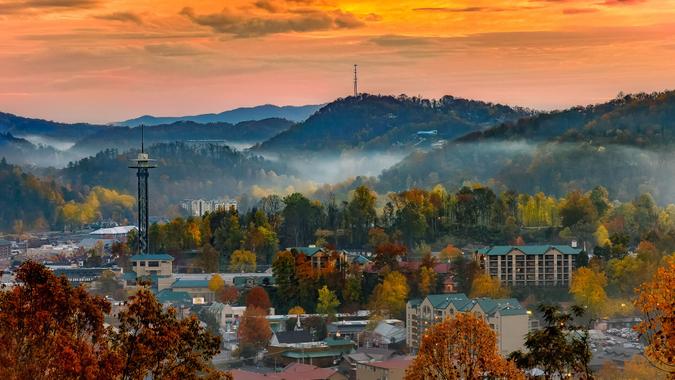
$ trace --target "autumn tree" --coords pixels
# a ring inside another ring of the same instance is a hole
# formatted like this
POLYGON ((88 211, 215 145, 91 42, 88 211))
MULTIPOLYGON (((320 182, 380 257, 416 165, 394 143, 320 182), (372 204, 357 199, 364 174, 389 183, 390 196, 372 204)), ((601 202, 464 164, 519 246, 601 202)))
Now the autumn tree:
POLYGON ((513 362, 501 357, 497 349, 497 340, 495 332, 481 319, 470 313, 460 313, 453 319, 447 319, 428 328, 422 338, 418 354, 406 371, 406 380, 417 380, 438 379, 451 380, 455 379, 478 380, 487 378, 496 379, 525 379, 524 374, 516 368, 513 362))
POLYGON ((302 307, 298 306, 293 306, 295 307, 290 308, 288 312, 289 315, 301 315, 306 313, 304 309, 302 307))
POLYGON ((569 373, 573 374, 573 378, 592 379, 589 363, 591 358, 591 353, 588 340, 588 331, 586 327, 578 324, 574 321, 584 315, 584 308, 577 306, 573 306, 570 312, 563 312, 559 307, 543 304, 538 306, 538 310, 542 313, 545 324, 543 328, 529 332, 526 338, 525 345, 526 351, 517 351, 511 354, 510 358, 514 360, 520 369, 527 370, 538 368, 542 370, 546 379, 550 379, 556 376, 564 376, 569 373))
POLYGON ((404 315, 409 289, 405 276, 399 272, 394 271, 387 274, 381 284, 378 284, 374 290, 370 300, 370 308, 375 314, 386 315, 393 317, 400 317, 404 315))
POLYGON ((439 254, 439 259, 444 262, 450 262, 456 258, 457 257, 462 255, 462 251, 458 248, 451 244, 449 244, 441 250, 439 254))
POLYGON ((230 258, 230 263, 229 268, 231 272, 255 272, 256 266, 256 256, 253 252, 246 250, 235 250, 232 254, 230 258))
POLYGON ((245 303, 247 307, 256 307, 266 311, 266 312, 272 307, 271 302, 267 293, 264 288, 258 286, 249 290, 246 296, 245 303))
POLYGON ((329 319, 335 316, 338 307, 340 303, 337 297, 334 292, 329 289, 324 285, 318 292, 318 296, 317 313, 322 314, 328 315, 329 319))
POLYGON ((220 289, 224 287, 225 283, 221 276, 216 274, 212 276, 210 280, 208 282, 208 287, 211 291, 216 292, 220 289))
POLYGON ((231 285, 225 285, 219 289, 216 293, 216 299, 221 302, 227 304, 235 304, 239 299, 239 292, 235 286, 231 285))
POLYGON ((607 276, 603 273, 590 268, 582 267, 573 272, 570 287, 570 292, 574 297, 576 302, 580 305, 588 309, 591 314, 596 315, 603 311, 608 299, 605 289, 607 282, 607 276))
POLYGON ((254 306, 250 306, 244 311, 238 331, 238 335, 240 342, 239 356, 247 358, 253 356, 259 350, 266 347, 272 335, 272 332, 269 323, 266 318, 268 311, 254 306))
POLYGON ((665 264, 657 270, 652 279, 641 286, 637 291, 636 307, 644 316, 643 320, 635 329, 650 343, 645 349, 645 356, 659 368, 668 373, 671 378, 675 378, 675 286, 675 254, 665 258, 665 264))
POLYGON ((121 354, 122 362, 121 379, 165 378, 170 379, 194 379, 201 378, 202 374, 216 377, 220 374, 211 368, 210 359, 220 351, 220 338, 212 335, 200 325, 199 319, 193 315, 186 318, 178 319, 175 308, 164 309, 149 289, 141 288, 132 296, 128 306, 119 313, 119 324, 116 330, 111 330, 111 347, 121 354))
POLYGON ((480 273, 474 277, 471 286, 470 298, 486 297, 493 298, 505 298, 510 296, 510 291, 508 287, 503 286, 497 278, 493 277, 486 273, 480 273))
POLYGON ((30 261, 23 264, 16 272, 17 286, 0 291, 0 367, 0 379, 116 379, 121 369, 122 361, 116 351, 111 349, 107 343, 107 333, 103 326, 104 314, 110 312, 110 303, 97 296, 90 296, 83 287, 73 288, 65 277, 56 277, 50 270, 39 264, 30 261))
POLYGON ((377 246, 374 253, 374 257, 373 260, 375 269, 379 269, 387 267, 393 270, 398 269, 398 262, 399 258, 405 257, 407 251, 406 247, 400 244, 396 243, 385 243, 377 246))

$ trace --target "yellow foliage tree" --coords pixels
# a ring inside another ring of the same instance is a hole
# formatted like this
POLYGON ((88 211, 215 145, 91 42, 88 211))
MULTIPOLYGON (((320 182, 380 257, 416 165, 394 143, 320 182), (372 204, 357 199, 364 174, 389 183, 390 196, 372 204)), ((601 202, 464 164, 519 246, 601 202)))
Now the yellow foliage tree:
POLYGON ((453 319, 447 319, 429 328, 423 336, 418 354, 406 371, 406 380, 423 380, 436 379, 453 380, 457 379, 476 380, 488 378, 493 379, 507 379, 512 380, 525 379, 524 373, 518 370, 514 363, 503 358, 497 351, 496 334, 483 320, 470 313, 460 313, 453 319))
POLYGON ((208 286, 210 290, 215 292, 224 287, 225 284, 223 279, 218 275, 217 274, 213 276, 212 277, 208 282, 208 286))
POLYGON ((595 239, 598 246, 602 246, 603 247, 611 244, 611 242, 609 238, 609 233, 607 229, 603 224, 599 224, 594 234, 595 239))
POLYGON ((510 296, 510 290, 502 285, 499 280, 485 273, 478 274, 473 280, 471 287, 470 297, 475 298, 481 297, 500 298, 504 298, 510 296))
POLYGON ((295 306, 290 309, 289 308, 288 314, 291 315, 301 315, 306 313, 304 309, 300 306, 295 306))
POLYGON ((232 254, 230 258, 230 272, 254 272, 256 268, 256 256, 253 252, 246 250, 235 250, 232 254))
POLYGON ((573 295, 577 304, 588 309, 589 313, 596 315, 605 310, 608 299, 605 289, 607 282, 607 278, 604 273, 598 272, 586 267, 583 267, 576 270, 572 275, 572 281, 570 285, 570 291, 573 295))
POLYGON ((648 359, 661 369, 669 374, 669 378, 675 379, 675 254, 665 258, 665 264, 659 268, 651 280, 642 285, 637 291, 638 295, 634 305, 644 315, 643 322, 636 326, 637 331, 647 338, 649 344, 645 349, 645 354, 648 359))
POLYGON ((393 271, 386 275, 384 281, 376 286, 371 297, 371 309, 375 314, 386 315, 394 317, 399 317, 405 314, 405 308, 409 290, 407 281, 404 275, 397 271, 393 271))
POLYGON ((425 266, 421 266, 419 272, 419 280, 418 284, 420 295, 424 297, 431 292, 431 290, 435 288, 436 283, 437 279, 437 275, 435 271, 431 268, 425 266))

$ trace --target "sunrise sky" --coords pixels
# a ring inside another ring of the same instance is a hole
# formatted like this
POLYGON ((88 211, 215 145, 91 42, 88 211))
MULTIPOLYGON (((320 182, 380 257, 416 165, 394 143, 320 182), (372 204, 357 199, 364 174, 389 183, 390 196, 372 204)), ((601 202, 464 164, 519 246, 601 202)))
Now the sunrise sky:
POLYGON ((177 0, 0 0, 0 111, 63 121, 112 122, 146 114, 171 116, 221 111, 238 106, 265 104, 318 104, 352 93, 352 64, 360 64, 360 90, 371 93, 418 95, 437 98, 445 94, 545 109, 610 100, 620 91, 629 92, 675 89, 675 1, 661 0, 526 0, 522 1, 376 0, 252 0, 199 1, 177 0))

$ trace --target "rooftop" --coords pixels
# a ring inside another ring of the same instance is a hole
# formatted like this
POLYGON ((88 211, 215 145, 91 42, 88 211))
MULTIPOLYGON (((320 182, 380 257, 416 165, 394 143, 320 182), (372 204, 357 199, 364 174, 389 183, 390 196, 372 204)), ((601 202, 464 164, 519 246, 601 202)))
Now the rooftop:
POLYGON ((363 364, 379 368, 390 369, 406 369, 412 363, 412 359, 408 357, 404 358, 397 358, 384 361, 365 363, 363 364))
POLYGON ((138 255, 134 255, 130 257, 130 261, 145 261, 152 260, 169 261, 173 261, 174 259, 171 255, 165 254, 140 254, 138 255))
POLYGON ((171 286, 171 288, 208 288, 208 285, 209 281, 207 280, 197 280, 181 279, 177 279, 171 286))
POLYGON ((133 230, 137 230, 136 226, 129 225, 131 226, 121 226, 109 228, 102 228, 94 231, 89 234, 94 235, 95 235, 126 234, 133 230))
POLYGON ((498 256, 505 255, 515 250, 519 251, 526 255, 542 255, 552 249, 564 254, 575 255, 580 253, 583 249, 573 247, 566 245, 524 245, 520 246, 510 245, 505 245, 503 246, 495 246, 477 250, 478 253, 490 256, 498 256))

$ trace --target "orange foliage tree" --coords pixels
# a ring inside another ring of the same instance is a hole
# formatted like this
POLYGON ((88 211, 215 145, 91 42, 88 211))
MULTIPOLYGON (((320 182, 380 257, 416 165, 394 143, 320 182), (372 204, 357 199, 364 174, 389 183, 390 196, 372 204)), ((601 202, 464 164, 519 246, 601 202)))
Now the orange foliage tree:
POLYGON ((120 322, 117 329, 103 327, 104 315, 110 313, 110 304, 102 298, 89 295, 84 288, 71 286, 65 277, 57 277, 42 265, 28 261, 17 270, 18 285, 0 292, 0 379, 128 379, 158 378, 173 379, 222 378, 226 374, 210 369, 210 359, 219 352, 220 338, 209 334, 194 316, 178 320, 174 309, 164 310, 148 289, 141 288, 119 315, 120 322))
POLYGON ((644 321, 635 327, 638 332, 647 338, 649 344, 645 349, 645 356, 659 368, 669 373, 669 377, 675 379, 675 286, 675 255, 666 258, 665 265, 659 268, 651 280, 637 289, 638 296, 635 302, 635 307, 645 315, 644 321))
POLYGON ((261 309, 267 312, 271 306, 271 302, 269 297, 267 293, 263 288, 258 286, 251 289, 247 292, 245 303, 247 307, 256 307, 261 309))
POLYGON ((453 319, 447 319, 433 326, 426 331, 422 339, 418 355, 406 371, 406 380, 441 379, 458 379, 475 380, 488 378, 495 379, 525 379, 524 374, 516 368, 514 363, 500 356, 497 350, 496 335, 483 320, 469 313, 460 313, 453 319))
POLYGON ((240 341, 240 356, 246 357, 267 346, 268 342, 272 335, 272 331, 266 318, 267 311, 254 306, 248 306, 242 317, 240 326, 238 330, 238 334, 240 341))
POLYGON ((15 275, 18 285, 0 293, 0 379, 114 379, 121 368, 121 362, 115 352, 107 346, 106 331, 103 326, 104 313, 110 313, 110 303, 97 296, 90 296, 82 287, 72 288, 65 277, 57 277, 42 265, 32 262, 27 262, 20 267, 15 275))
POLYGON ((198 379, 198 372, 217 374, 219 373, 210 369, 210 359, 220 351, 220 338, 212 335, 200 326, 200 321, 193 315, 179 320, 176 315, 176 311, 173 307, 166 310, 158 303, 150 290, 142 287, 131 299, 128 307, 119 313, 119 325, 116 331, 111 331, 111 344, 121 355, 123 362, 121 379, 143 379, 149 376, 156 379, 198 379))

